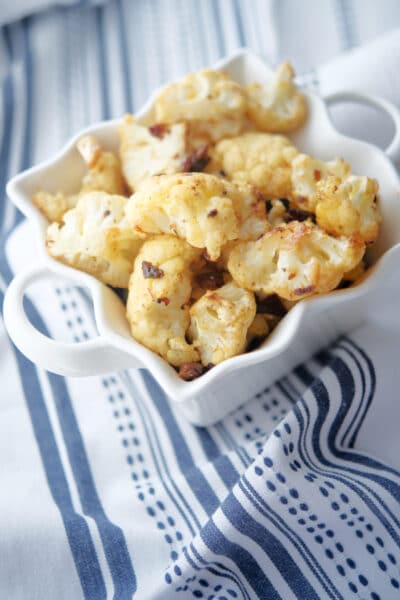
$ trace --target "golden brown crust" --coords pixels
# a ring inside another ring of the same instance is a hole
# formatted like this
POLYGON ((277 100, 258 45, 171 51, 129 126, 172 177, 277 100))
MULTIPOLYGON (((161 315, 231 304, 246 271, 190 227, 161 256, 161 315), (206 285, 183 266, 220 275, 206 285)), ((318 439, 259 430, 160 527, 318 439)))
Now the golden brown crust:
POLYGON ((349 164, 340 159, 325 162, 300 153, 282 133, 301 127, 307 115, 306 97, 295 87, 293 67, 285 62, 264 84, 238 85, 227 73, 204 69, 163 88, 151 109, 140 121, 127 114, 120 123, 120 157, 103 149, 97 139, 89 134, 78 140, 77 149, 88 168, 76 194, 37 192, 32 201, 53 223, 48 229, 46 245, 51 256, 64 263, 91 274, 109 286, 129 287, 127 314, 133 338, 173 365, 182 379, 191 381, 225 359, 258 347, 289 309, 302 299, 351 284, 363 275, 365 246, 376 239, 381 218, 377 204, 378 185, 371 178, 352 176, 349 164), (134 194, 127 199, 128 189, 134 194))
POLYGON ((50 222, 61 223, 64 214, 70 209, 75 207, 78 200, 78 195, 68 196, 61 192, 58 192, 54 194, 41 190, 40 190, 31 198, 33 203, 50 222))
POLYGON ((339 177, 342 181, 351 174, 350 164, 342 159, 336 159, 326 162, 314 158, 305 154, 299 154, 292 160, 292 172, 291 176, 292 182, 292 201, 298 208, 315 212, 317 185, 331 176, 339 177))
POLYGON ((68 265, 91 274, 105 283, 114 287, 122 288, 127 287, 129 278, 133 265, 133 261, 142 243, 143 237, 133 230, 125 220, 125 212, 126 197, 111 195, 101 192, 89 192, 80 197, 76 207, 66 212, 63 217, 62 223, 52 223, 47 230, 46 244, 49 254, 54 258, 68 265))
POLYGON ((206 250, 210 259, 215 261, 219 258, 222 247, 228 242, 239 238, 249 239, 248 229, 256 227, 261 234, 268 228, 266 217, 254 192, 248 187, 239 187, 225 180, 208 174, 198 173, 186 173, 174 175, 154 177, 143 182, 128 202, 126 210, 128 220, 136 230, 148 234, 171 233, 185 240, 194 247, 206 250))
POLYGON ((130 279, 127 306, 127 315, 133 337, 139 342, 160 355, 172 365, 178 366, 199 360, 199 354, 195 347, 186 342, 185 337, 189 322, 189 303, 192 286, 192 274, 190 266, 200 252, 192 248, 184 241, 169 235, 155 236, 144 243, 135 261, 133 272, 130 279), (146 277, 143 268, 143 262, 149 263, 163 273, 160 277, 146 277))
POLYGON ((163 174, 172 174, 182 171, 185 159, 189 150, 188 143, 188 129, 186 123, 179 123, 167 126, 160 121, 151 127, 146 127, 137 122, 132 115, 125 115, 118 129, 120 140, 120 154, 124 176, 131 190, 135 191, 141 182, 154 175, 163 174))
POLYGON ((122 174, 120 162, 118 158, 114 153, 103 150, 97 139, 91 135, 85 135, 78 140, 76 147, 89 169, 82 179, 80 190, 75 194, 69 195, 60 191, 52 193, 40 190, 33 196, 32 201, 47 219, 51 222, 61 223, 64 214, 69 210, 76 206, 80 197, 88 192, 97 191, 105 192, 112 195, 126 195, 127 191, 125 182, 122 174))
POLYGON ((330 177, 317 185, 317 193, 315 199, 317 224, 331 235, 338 236, 342 235, 349 236, 359 234, 367 245, 374 242, 378 235, 381 216, 377 202, 378 186, 376 181, 366 177, 350 176, 343 181, 336 177, 330 177))
POLYGON ((289 197, 292 189, 291 176, 292 172, 291 167, 292 162, 298 153, 297 149, 292 145, 289 139, 283 136, 257 132, 249 132, 240 136, 220 141, 212 152, 212 166, 215 171, 224 172, 224 176, 233 181, 253 183, 267 198, 289 197))
POLYGON ((246 90, 248 98, 248 113, 250 118, 259 130, 274 133, 284 133, 297 129, 305 122, 307 115, 307 104, 305 96, 297 89, 294 83, 294 71, 292 66, 288 63, 283 63, 278 68, 276 72, 271 79, 264 84, 254 83, 247 86, 246 90))
POLYGON ((235 82, 223 71, 206 69, 187 75, 180 80, 169 85, 162 89, 155 103, 155 115, 157 122, 170 123, 176 123, 189 120, 193 128, 191 133, 194 139, 199 137, 204 141, 204 136, 214 141, 228 135, 231 127, 240 127, 245 120, 247 103, 246 96, 241 86, 235 82))
POLYGON ((333 238, 310 222, 301 222, 294 221, 288 224, 278 226, 255 242, 240 242, 233 248, 228 260, 228 270, 238 285, 250 290, 271 294, 275 293, 288 300, 295 300, 319 293, 325 293, 336 288, 345 272, 353 268, 361 259, 365 250, 365 245, 359 235, 348 238, 333 238))
POLYGON ((235 283, 231 282, 213 291, 207 291, 190 309, 190 326, 188 332, 190 338, 198 349, 203 365, 211 363, 215 365, 244 351, 246 345, 247 331, 255 316, 256 306, 254 295, 250 292, 238 287, 235 283))

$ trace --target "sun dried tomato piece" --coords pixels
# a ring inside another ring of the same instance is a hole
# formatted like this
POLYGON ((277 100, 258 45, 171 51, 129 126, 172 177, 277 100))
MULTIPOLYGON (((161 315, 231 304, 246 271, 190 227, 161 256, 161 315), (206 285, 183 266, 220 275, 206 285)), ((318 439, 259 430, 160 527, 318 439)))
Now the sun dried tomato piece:
POLYGON ((205 144, 199 148, 195 151, 187 156, 185 160, 182 168, 183 172, 202 172, 208 163, 210 159, 208 155, 208 144, 205 144))
POLYGON ((209 290, 214 290, 222 286, 223 286, 224 282, 223 273, 219 271, 213 271, 211 272, 207 272, 198 274, 195 279, 197 283, 201 288, 209 290))
POLYGON ((293 208, 289 208, 284 216, 284 220, 287 224, 292 221, 297 221, 301 222, 307 220, 309 217, 314 223, 316 220, 314 214, 308 211, 300 209, 293 208))
POLYGON ((278 295, 272 294, 261 300, 257 300, 257 313, 264 314, 268 314, 279 317, 283 317, 287 311, 283 304, 278 295))
POLYGON ((290 209, 289 208, 289 200, 286 198, 279 198, 280 202, 284 205, 286 210, 290 209))
POLYGON ((192 362, 183 364, 179 368, 179 376, 186 381, 191 381, 197 378, 202 375, 205 371, 205 367, 199 362, 192 362))
POLYGON ((168 297, 159 297, 161 298, 157 298, 157 303, 163 303, 167 306, 170 302, 170 301, 168 297))
POLYGON ((218 210, 216 209, 212 209, 207 215, 207 217, 214 217, 218 214, 218 210))
POLYGON ((294 293, 297 295, 303 295, 311 293, 314 291, 315 287, 314 285, 312 285, 302 288, 298 288, 294 290, 294 293))
POLYGON ((155 265, 148 261, 142 261, 142 269, 144 278, 160 278, 164 276, 164 271, 155 265))
POLYGON ((151 135, 160 139, 163 139, 165 135, 169 132, 169 128, 168 125, 162 123, 158 123, 153 125, 148 128, 151 135))

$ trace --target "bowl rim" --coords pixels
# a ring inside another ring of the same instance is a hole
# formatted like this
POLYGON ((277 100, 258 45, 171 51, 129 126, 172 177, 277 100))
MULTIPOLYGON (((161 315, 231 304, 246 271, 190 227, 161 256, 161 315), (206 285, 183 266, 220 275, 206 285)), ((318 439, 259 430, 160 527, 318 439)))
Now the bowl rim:
MULTIPOLYGON (((118 118, 98 122, 84 128, 71 137, 58 152, 51 157, 14 176, 7 184, 6 191, 12 201, 35 226, 35 236, 40 240, 39 249, 40 258, 51 272, 73 281, 78 285, 88 288, 92 295, 96 325, 100 336, 113 347, 130 354, 149 370, 167 394, 179 402, 206 391, 210 385, 219 382, 233 371, 267 361, 285 351, 293 340, 300 326, 302 320, 311 310, 324 310, 328 307, 353 300, 366 294, 376 287, 384 276, 385 267, 400 250, 400 243, 393 246, 383 254, 369 270, 364 280, 355 287, 335 291, 302 300, 287 313, 267 339, 266 343, 256 350, 227 359, 193 381, 187 382, 180 379, 174 368, 158 355, 133 339, 124 338, 110 327, 105 316, 104 303, 107 286, 93 276, 61 263, 49 256, 45 249, 43 238, 48 222, 27 196, 21 193, 20 186, 35 174, 44 172, 63 160, 68 153, 75 147, 78 139, 86 134, 109 130, 114 131, 122 119, 118 118)), ((310 107, 319 111, 319 115, 337 139, 351 141, 362 147, 372 148, 384 158, 387 167, 396 179, 400 188, 400 180, 394 166, 383 150, 370 143, 355 139, 338 132, 334 127, 323 99, 311 91, 303 90, 310 107)), ((241 61, 247 61, 263 69, 266 75, 273 72, 270 66, 250 49, 241 48, 209 67, 213 69, 228 69, 241 61)), ((149 112, 161 88, 152 93, 144 105, 135 115, 139 118, 149 112)))

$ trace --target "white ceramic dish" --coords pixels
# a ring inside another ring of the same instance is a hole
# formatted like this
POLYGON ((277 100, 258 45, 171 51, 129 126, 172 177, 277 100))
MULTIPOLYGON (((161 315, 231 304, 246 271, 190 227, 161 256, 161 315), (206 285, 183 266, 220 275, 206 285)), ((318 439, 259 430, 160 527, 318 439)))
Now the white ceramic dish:
MULTIPOLYGON (((84 376, 128 368, 147 367, 174 404, 193 424, 206 425, 217 421, 262 388, 270 384, 284 373, 341 334, 357 327, 368 315, 374 293, 391 273, 400 257, 400 181, 390 159, 398 160, 400 156, 400 114, 393 106, 382 100, 348 92, 331 97, 329 101, 358 101, 376 106, 390 114, 395 125, 395 136, 386 153, 369 144, 345 137, 334 129, 323 100, 308 92, 309 117, 304 127, 290 137, 301 150, 325 160, 340 156, 349 161, 355 173, 366 174, 379 180, 382 200, 383 223, 380 237, 370 252, 369 258, 374 266, 370 269, 364 282, 355 287, 302 301, 285 317, 260 349, 227 360, 193 382, 183 382, 164 360, 132 339, 122 303, 112 291, 93 277, 56 262, 46 254, 44 242, 47 222, 31 202, 32 194, 38 189, 73 191, 85 171, 74 144, 83 133, 94 133, 106 148, 117 150, 118 142, 116 129, 118 121, 102 122, 80 132, 52 159, 22 173, 11 180, 7 187, 8 196, 33 224, 40 242, 40 253, 37 266, 19 274, 9 286, 4 303, 5 324, 11 337, 17 346, 28 358, 48 370, 67 376, 84 376), (99 337, 79 344, 65 344, 45 337, 31 325, 23 309, 23 294, 33 282, 45 276, 49 271, 70 279, 91 291, 99 337)), ((267 79, 271 72, 270 68, 251 52, 244 50, 218 63, 214 68, 223 68, 241 83, 267 79)), ((144 123, 150 116, 154 95, 139 113, 144 123)))

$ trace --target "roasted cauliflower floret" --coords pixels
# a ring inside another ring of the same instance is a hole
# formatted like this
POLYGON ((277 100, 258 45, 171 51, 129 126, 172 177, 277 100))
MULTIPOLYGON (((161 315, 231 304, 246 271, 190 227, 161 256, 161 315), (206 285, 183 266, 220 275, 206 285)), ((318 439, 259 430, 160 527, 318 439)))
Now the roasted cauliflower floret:
POLYGON ((222 170, 227 178, 235 181, 246 182, 256 185, 262 194, 272 198, 287 197, 291 192, 292 187, 291 180, 291 165, 294 158, 298 153, 297 149, 292 145, 289 139, 283 136, 257 132, 249 132, 240 136, 220 141, 212 152, 213 166, 217 165, 217 169, 222 170))
POLYGON ((278 226, 258 240, 238 243, 229 255, 228 269, 236 283, 243 288, 268 294, 276 294, 288 300, 295 300, 319 293, 325 293, 337 287, 345 272, 354 267, 361 260, 366 246, 360 236, 333 238, 311 222, 302 222, 294 221, 289 224, 278 226))
POLYGON ((197 72, 188 74, 180 80, 163 88, 155 102, 156 121, 170 123, 185 120, 221 119, 225 117, 237 118, 246 112, 246 97, 239 84, 233 81, 226 72, 208 69, 204 69, 197 72))
POLYGON ((81 156, 88 167, 88 171, 83 178, 81 184, 81 188, 76 194, 68 195, 60 191, 55 194, 40 190, 32 198, 33 202, 50 222, 56 222, 61 223, 64 213, 75 207, 81 195, 91 191, 102 191, 116 195, 125 195, 126 189, 121 170, 121 166, 118 158, 114 153, 104 151, 95 137, 91 135, 86 135, 78 140, 76 147, 81 156))
POLYGON ((316 216, 318 225, 330 234, 337 236, 343 235, 348 236, 359 233, 367 245, 373 243, 378 235, 381 218, 377 203, 378 185, 376 181, 364 176, 357 176, 351 175, 342 182, 338 177, 330 177, 317 185, 316 204, 316 216))
POLYGON ((127 182, 133 192, 141 182, 152 175, 163 174, 173 174, 182 170, 187 150, 187 127, 185 123, 178 123, 174 125, 157 124, 149 127, 139 124, 132 115, 126 115, 119 126, 120 146, 120 153, 124 175, 127 182))
POLYGON ((33 196, 32 200, 34 204, 47 219, 52 223, 54 222, 61 223, 63 215, 69 210, 75 207, 79 198, 79 194, 71 195, 67 195, 62 192, 52 193, 40 190, 33 196))
POLYGON ((188 122, 188 134, 189 146, 195 149, 205 145, 211 145, 216 143, 221 140, 240 135, 243 132, 252 129, 252 126, 248 119, 242 118, 226 118, 222 120, 201 120, 188 122))
POLYGON ((178 366, 199 360, 199 355, 196 349, 185 341, 185 335, 190 321, 188 304, 191 296, 192 282, 191 264, 200 252, 190 246, 184 241, 173 236, 159 235, 145 242, 135 260, 134 269, 129 282, 129 291, 127 305, 127 315, 133 337, 148 348, 157 353, 174 366, 178 366))
POLYGON ((238 183, 236 187, 238 192, 236 195, 232 194, 232 198, 234 202, 234 208, 237 216, 239 227, 238 240, 253 240, 257 239, 271 228, 267 218, 266 205, 264 200, 258 189, 246 184, 238 183))
MULTIPOLYGON (((172 233, 185 240, 194 247, 206 249, 211 260, 218 259, 222 247, 230 240, 237 239, 241 232, 245 235, 248 219, 254 220, 256 215, 261 212, 257 198, 248 188, 241 190, 233 184, 211 175, 199 173, 189 173, 169 176, 154 177, 143 182, 128 202, 126 210, 128 220, 137 231, 150 234, 163 233, 172 233)), ((265 215, 259 217, 264 226, 268 226, 265 215)))
POLYGON ((232 282, 214 291, 209 291, 198 300, 190 309, 190 319, 189 336, 199 351, 202 365, 217 364, 244 351, 246 344, 247 331, 256 314, 256 303, 252 293, 242 289, 232 282))
POLYGON ((292 66, 288 63, 283 63, 278 68, 274 75, 265 84, 253 83, 247 86, 246 90, 248 97, 248 113, 250 118, 259 130, 269 132, 275 133, 292 131, 303 124, 307 115, 307 106, 305 96, 299 91, 294 83, 294 71, 292 66))
POLYGON ((292 172, 291 176, 292 182, 292 196, 293 200, 297 206, 302 209, 313 211, 315 210, 316 202, 315 196, 318 182, 326 180, 328 177, 333 175, 343 179, 350 175, 351 171, 348 163, 341 159, 337 159, 326 162, 319 160, 305 154, 299 154, 292 162, 292 172))
POLYGON ((190 121, 191 137, 200 141, 215 141, 224 137, 237 134, 246 118, 246 96, 240 85, 235 82, 224 72, 206 69, 189 74, 180 80, 165 87, 160 93, 155 103, 155 115, 157 122, 168 123, 176 123, 182 121, 190 121))
POLYGON ((124 219, 126 198, 121 196, 109 195, 104 192, 90 192, 80 197, 76 207, 65 213, 62 224, 54 223, 49 226, 47 233, 46 244, 49 254, 56 259, 68 265, 93 275, 108 285, 121 288, 127 287, 134 259, 142 243, 141 237, 124 219))
POLYGON ((77 143, 77 148, 88 167, 88 172, 84 177, 82 181, 81 194, 93 191, 103 191, 113 195, 125 195, 127 191, 124 179, 122 173, 120 160, 113 152, 105 151, 94 136, 90 135, 86 135, 79 139, 77 143))

